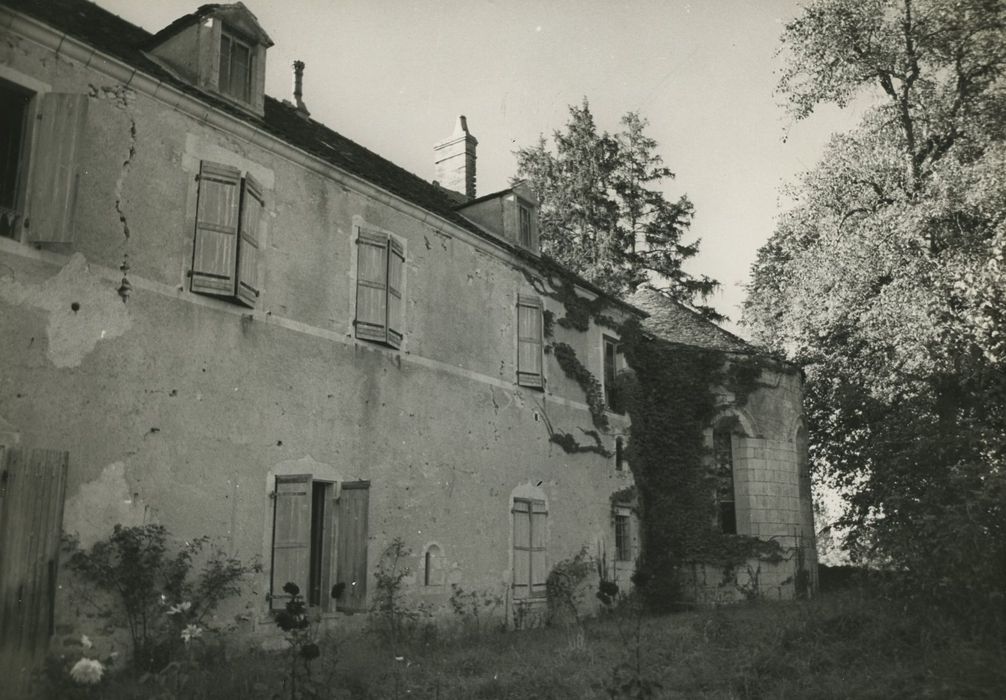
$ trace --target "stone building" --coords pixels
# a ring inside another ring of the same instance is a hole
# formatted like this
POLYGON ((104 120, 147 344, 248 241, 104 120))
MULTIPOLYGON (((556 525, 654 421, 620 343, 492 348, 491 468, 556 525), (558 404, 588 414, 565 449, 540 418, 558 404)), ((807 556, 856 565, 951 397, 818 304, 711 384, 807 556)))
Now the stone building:
MULTIPOLYGON (((609 388, 621 364, 617 333, 594 324, 581 332, 547 322, 565 313, 549 281, 566 280, 586 299, 602 292, 538 255, 536 199, 524 186, 476 196, 476 141, 463 117, 433 152, 439 184, 425 181, 311 119, 298 80, 293 102, 264 95, 265 63, 272 40, 244 4, 205 5, 153 35, 84 0, 5 0, 0 6, 0 103, 4 157, 0 215, 0 442, 65 450, 71 455, 62 528, 86 546, 107 536, 114 524, 162 523, 179 539, 210 534, 229 554, 265 565, 241 600, 251 629, 268 622, 268 607, 283 604, 282 584, 292 579, 326 615, 367 610, 380 553, 398 536, 411 548, 409 593, 434 606, 445 604, 454 583, 466 590, 496 591, 509 612, 541 601, 549 566, 582 550, 605 554, 613 575, 626 583, 638 551, 634 513, 610 499, 633 482, 621 451, 630 429, 627 416, 608 410, 609 430, 591 441, 592 418, 582 387, 562 371, 549 347, 567 343, 587 369, 609 388), (597 448, 568 453, 552 438, 567 433, 597 448), (345 587, 337 600, 328 593, 339 582, 345 587)), ((742 415, 733 454, 737 482, 737 529, 761 535, 792 534, 792 527, 810 527, 809 494, 796 492, 800 379, 792 374, 742 415)), ((611 298, 608 310, 618 319, 647 316, 645 309, 611 298)))

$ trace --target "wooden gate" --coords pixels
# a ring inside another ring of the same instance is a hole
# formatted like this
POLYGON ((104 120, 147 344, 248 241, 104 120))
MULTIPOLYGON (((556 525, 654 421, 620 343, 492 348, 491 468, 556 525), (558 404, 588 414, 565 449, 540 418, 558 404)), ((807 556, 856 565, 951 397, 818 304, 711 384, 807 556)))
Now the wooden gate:
POLYGON ((42 665, 53 629, 53 611, 68 459, 68 453, 62 451, 16 448, 0 448, 0 582, 0 684, 13 698, 27 694, 32 671, 42 665))

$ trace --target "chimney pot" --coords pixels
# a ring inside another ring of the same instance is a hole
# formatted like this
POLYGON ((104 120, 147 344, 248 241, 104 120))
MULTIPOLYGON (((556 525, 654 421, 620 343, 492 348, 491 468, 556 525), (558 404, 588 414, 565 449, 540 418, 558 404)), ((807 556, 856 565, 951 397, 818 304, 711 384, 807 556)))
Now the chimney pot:
POLYGON ((297 60, 293 62, 294 74, 294 87, 293 94, 295 101, 297 111, 307 118, 310 114, 303 100, 303 76, 305 65, 303 61, 297 60))

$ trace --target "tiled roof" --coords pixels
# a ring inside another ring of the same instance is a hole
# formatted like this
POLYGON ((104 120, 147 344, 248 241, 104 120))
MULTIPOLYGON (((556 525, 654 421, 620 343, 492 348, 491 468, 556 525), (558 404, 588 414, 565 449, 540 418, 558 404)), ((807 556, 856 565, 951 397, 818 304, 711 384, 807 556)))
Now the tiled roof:
POLYGON ((644 328, 660 338, 673 342, 730 352, 755 353, 758 349, 737 336, 725 330, 705 319, 696 312, 660 293, 651 288, 642 287, 627 299, 633 305, 650 315, 643 323, 644 328))
MULTIPOLYGON (((87 0, 0 0, 0 4, 34 18, 143 72, 207 103, 239 120, 252 124, 291 145, 425 209, 523 258, 527 257, 526 253, 487 233, 456 211, 458 196, 419 177, 323 125, 298 113, 294 106, 266 95, 264 103, 264 118, 252 115, 178 78, 147 57, 143 52, 150 47, 154 35, 87 0)), ((194 12, 178 19, 158 34, 187 24, 218 9, 220 5, 204 5, 194 12)), ((560 271, 582 287, 598 294, 604 294, 599 288, 567 270, 560 271)), ((633 311, 639 312, 621 299, 612 299, 633 311)))

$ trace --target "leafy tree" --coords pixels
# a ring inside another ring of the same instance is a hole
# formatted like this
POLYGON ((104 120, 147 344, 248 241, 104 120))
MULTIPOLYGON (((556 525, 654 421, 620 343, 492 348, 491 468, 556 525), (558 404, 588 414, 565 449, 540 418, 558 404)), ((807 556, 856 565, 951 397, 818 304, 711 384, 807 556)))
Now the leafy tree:
POLYGON ((806 400, 811 430, 811 458, 818 477, 839 486, 846 493, 853 554, 889 562, 909 572, 915 590, 980 611, 1002 596, 1006 570, 1006 273, 1003 256, 1006 245, 1006 99, 1006 4, 985 0, 817 0, 785 28, 783 40, 790 62, 779 84, 796 119, 808 116, 818 104, 830 102, 843 106, 872 88, 876 103, 854 131, 833 138, 820 163, 793 188, 797 206, 784 216, 754 264, 743 318, 757 339, 803 363, 807 371, 806 400))
POLYGON ((640 284, 649 283, 670 297, 685 303, 713 319, 722 318, 712 308, 696 302, 705 300, 718 285, 706 276, 693 276, 682 269, 682 263, 698 253, 699 242, 684 243, 695 210, 686 195, 671 203, 661 189, 664 182, 674 177, 657 152, 657 142, 644 133, 648 122, 635 112, 628 112, 621 120, 622 131, 614 135, 598 130, 586 99, 578 106, 571 106, 566 128, 553 133, 554 151, 543 136, 535 146, 518 150, 518 178, 527 179, 541 200, 539 227, 542 252, 608 291, 620 296, 633 292, 640 284))

